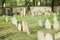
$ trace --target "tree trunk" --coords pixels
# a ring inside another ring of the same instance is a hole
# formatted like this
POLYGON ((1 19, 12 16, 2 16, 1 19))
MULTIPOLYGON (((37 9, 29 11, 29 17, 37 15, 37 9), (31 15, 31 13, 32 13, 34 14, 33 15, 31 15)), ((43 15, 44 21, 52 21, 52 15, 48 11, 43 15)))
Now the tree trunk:
POLYGON ((4 6, 5 0, 1 0, 2 4, 2 15, 5 15, 5 7, 4 6))
POLYGON ((52 12, 54 13, 54 0, 52 0, 51 5, 52 12))

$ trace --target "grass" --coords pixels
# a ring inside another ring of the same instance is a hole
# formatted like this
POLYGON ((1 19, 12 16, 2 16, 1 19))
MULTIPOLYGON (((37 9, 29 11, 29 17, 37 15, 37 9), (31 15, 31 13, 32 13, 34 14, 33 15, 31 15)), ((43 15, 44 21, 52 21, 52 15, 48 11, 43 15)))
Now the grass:
MULTIPOLYGON (((27 33, 21 32, 19 31, 15 25, 11 24, 11 20, 12 16, 8 16, 8 18, 9 22, 5 22, 5 17, 0 16, 0 40, 37 40, 37 32, 38 30, 42 30, 45 34, 49 32, 50 33, 53 35, 58 32, 59 32, 59 30, 55 30, 51 29, 52 30, 46 30, 44 26, 43 27, 39 27, 38 24, 38 20, 42 20, 43 24, 44 24, 47 18, 51 21, 51 26, 53 23, 53 16, 52 15, 48 16, 44 15, 38 16, 33 16, 33 17, 29 15, 24 16, 26 17, 22 17, 19 15, 15 15, 15 16, 19 22, 20 21, 23 20, 23 19, 27 21, 28 22, 28 26, 30 31, 30 35, 25 34, 27 33)), ((60 17, 59 19, 60 15, 57 16, 59 23, 60 25, 60 17)))

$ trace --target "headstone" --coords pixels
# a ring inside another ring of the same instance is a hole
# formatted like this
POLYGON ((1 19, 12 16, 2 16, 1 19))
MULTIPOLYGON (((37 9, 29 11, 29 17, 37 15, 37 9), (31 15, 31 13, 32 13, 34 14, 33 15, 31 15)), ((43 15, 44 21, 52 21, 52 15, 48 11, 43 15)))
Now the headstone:
POLYGON ((47 14, 48 16, 48 12, 44 12, 46 16, 47 14))
POLYGON ((21 31, 22 27, 20 22, 18 25, 18 30, 21 31))
POLYGON ((47 29, 51 29, 51 25, 49 19, 47 19, 45 23, 45 28, 47 29))
POLYGON ((55 40, 59 39, 60 37, 60 33, 59 31, 56 35, 55 33, 55 40))
POLYGON ((56 21, 57 21, 57 16, 54 16, 53 20, 56 21))
POLYGON ((49 33, 48 32, 45 36, 45 40, 53 40, 53 38, 51 34, 49 33))
POLYGON ((13 17, 11 21, 12 21, 12 25, 13 23, 16 27, 17 25, 17 21, 15 17, 13 17))
POLYGON ((26 31, 29 36, 30 34, 30 32, 28 27, 28 23, 26 21, 26 31))
POLYGON ((40 40, 44 40, 44 33, 42 31, 38 31, 37 34, 37 39, 40 40))
POLYGON ((42 15, 43 14, 40 10, 38 15, 42 15))
POLYGON ((24 17, 26 14, 25 8, 24 7, 23 12, 24 10, 24 17))
POLYGON ((59 12, 57 12, 57 15, 59 15, 59 12))
POLYGON ((29 35, 30 35, 29 28, 28 30, 28 25, 26 21, 22 21, 22 27, 23 31, 27 33, 29 35))
POLYGON ((51 14, 47 11, 46 10, 45 15, 49 15, 51 14))
POLYGON ((24 7, 23 6, 20 10, 21 17, 25 16, 26 12, 24 7))
POLYGON ((57 30, 60 28, 59 25, 58 21, 56 16, 54 16, 54 22, 53 27, 56 31, 57 30))
POLYGON ((38 23, 40 24, 38 25, 42 27, 43 25, 41 20, 40 19, 38 23))
POLYGON ((22 21, 22 28, 25 33, 26 31, 26 26, 25 21, 22 21))
POLYGON ((60 26, 59 28, 59 24, 58 21, 54 21, 53 27, 55 30, 59 30, 60 26))
POLYGON ((8 22, 8 17, 6 15, 6 22, 8 22))
POLYGON ((33 12, 31 16, 34 16, 34 14, 33 12))
POLYGON ((20 9, 21 13, 20 12, 22 18, 23 16, 23 9, 20 9))

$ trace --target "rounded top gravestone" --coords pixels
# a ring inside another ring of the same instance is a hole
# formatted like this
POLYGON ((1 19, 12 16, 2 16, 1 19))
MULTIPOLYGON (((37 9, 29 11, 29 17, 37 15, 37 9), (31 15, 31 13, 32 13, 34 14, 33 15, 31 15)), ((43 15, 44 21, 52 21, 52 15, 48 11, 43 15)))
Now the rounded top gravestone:
POLYGON ((54 16, 53 20, 56 21, 57 21, 57 16, 54 16))
POLYGON ((40 19, 38 23, 40 24, 38 25, 42 27, 43 25, 41 20, 40 19))
POLYGON ((53 38, 51 34, 49 33, 48 32, 45 36, 45 40, 53 40, 53 38))
POLYGON ((57 18, 57 16, 54 16, 53 20, 54 20, 53 28, 55 29, 55 30, 60 28, 59 25, 57 18))
POLYGON ((56 33, 58 34, 55 34, 55 40, 60 38, 60 32, 56 33))
POLYGON ((47 29, 51 29, 51 25, 49 19, 47 19, 45 23, 45 28, 47 29))
POLYGON ((37 39, 40 40, 44 40, 44 33, 42 31, 38 31, 37 34, 37 39))

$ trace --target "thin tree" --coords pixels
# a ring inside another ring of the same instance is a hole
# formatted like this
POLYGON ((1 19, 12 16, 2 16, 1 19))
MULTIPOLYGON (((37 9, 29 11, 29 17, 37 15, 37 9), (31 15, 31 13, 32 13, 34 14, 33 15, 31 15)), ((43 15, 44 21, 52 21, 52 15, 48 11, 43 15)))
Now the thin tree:
POLYGON ((5 7, 4 6, 5 0, 1 0, 2 10, 2 15, 5 15, 5 7))
POLYGON ((54 13, 54 0, 52 0, 51 5, 52 12, 54 13))

